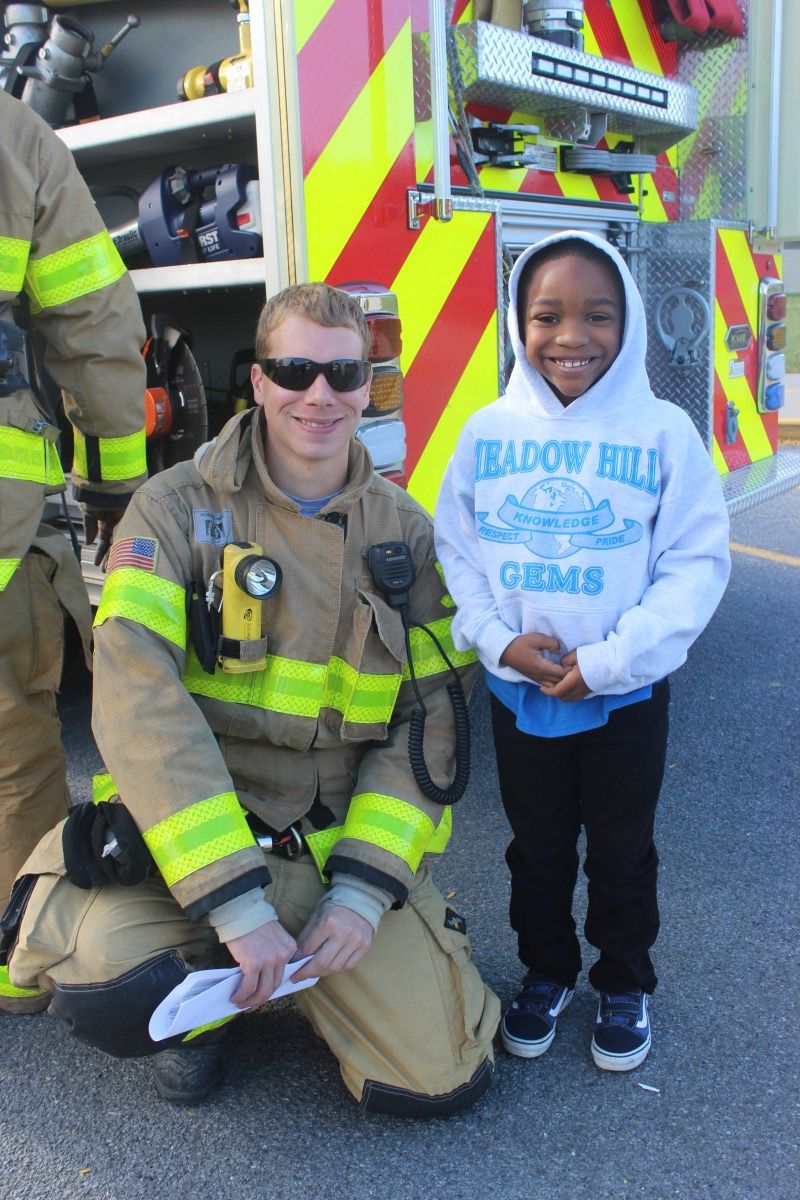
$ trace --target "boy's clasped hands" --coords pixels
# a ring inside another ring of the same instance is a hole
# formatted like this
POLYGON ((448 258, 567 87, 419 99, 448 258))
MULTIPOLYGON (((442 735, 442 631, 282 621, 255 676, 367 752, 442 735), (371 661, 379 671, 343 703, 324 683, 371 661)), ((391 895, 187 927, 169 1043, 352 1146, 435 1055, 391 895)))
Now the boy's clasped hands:
POLYGON ((526 676, 539 685, 543 694, 565 701, 579 700, 587 696, 590 690, 585 683, 577 661, 577 650, 571 650, 556 661, 546 655, 545 650, 557 655, 562 647, 557 639, 537 632, 518 635, 506 648, 500 658, 500 665, 511 668, 526 676))

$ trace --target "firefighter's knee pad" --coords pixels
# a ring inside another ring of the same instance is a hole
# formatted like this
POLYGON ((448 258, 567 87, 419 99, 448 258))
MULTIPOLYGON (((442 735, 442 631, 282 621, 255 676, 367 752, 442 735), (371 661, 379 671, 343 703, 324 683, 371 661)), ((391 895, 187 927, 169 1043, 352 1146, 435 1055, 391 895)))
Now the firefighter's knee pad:
POLYGON ((491 1086, 493 1071, 493 1063, 487 1057, 468 1081, 449 1093, 433 1096, 414 1092, 371 1080, 365 1082, 360 1107, 366 1111, 394 1116, 418 1118, 432 1118, 449 1117, 469 1109, 491 1086))
POLYGON ((167 951, 111 981, 89 984, 55 984, 50 1009, 69 1032, 81 1040, 115 1057, 141 1057, 155 1054, 181 1042, 185 1034, 154 1043, 147 1029, 152 1013, 165 996, 190 973, 181 957, 174 951, 167 951))

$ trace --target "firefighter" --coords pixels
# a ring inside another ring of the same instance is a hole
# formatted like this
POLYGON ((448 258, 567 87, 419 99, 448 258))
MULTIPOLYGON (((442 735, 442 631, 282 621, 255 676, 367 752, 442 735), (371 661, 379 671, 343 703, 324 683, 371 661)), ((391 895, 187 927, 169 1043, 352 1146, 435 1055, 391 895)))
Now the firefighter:
POLYGON ((346 1086, 365 1109, 397 1115, 445 1116, 470 1106, 489 1086, 499 1005, 472 964, 464 920, 432 885, 428 862, 448 841, 452 809, 428 796, 409 757, 409 723, 421 704, 427 713, 423 754, 436 781, 453 778, 456 721, 447 687, 455 673, 469 685, 476 669, 472 653, 457 654, 450 638, 452 609, 435 562, 431 520, 417 502, 375 473, 366 450, 353 435, 367 403, 371 371, 366 321, 355 299, 322 283, 289 288, 266 303, 259 322, 252 376, 256 406, 234 417, 195 459, 161 473, 139 489, 116 533, 97 617, 93 728, 110 775, 101 804, 52 831, 32 855, 19 878, 15 910, 24 912, 9 963, 14 983, 53 992, 51 1009, 77 1037, 119 1056, 154 1054, 157 1092, 174 1103, 197 1103, 222 1082, 226 1027, 155 1044, 147 1026, 156 1004, 193 969, 238 964, 243 974, 233 1002, 252 1009, 267 1001, 291 959, 313 956, 292 978, 320 980, 296 994, 296 1002, 337 1057, 346 1086), (409 553, 417 577, 408 591, 406 628, 369 549, 409 553), (251 638, 234 639, 224 622, 261 604, 251 638), (138 837, 154 868, 142 882, 138 837), (237 582, 227 554, 248 559, 237 582), (452 658, 449 669, 423 624, 452 658), (267 855, 255 837, 273 838, 267 855), (214 626, 221 605, 222 635, 214 626))
MULTIPOLYGON (((33 391, 31 337, 43 346, 46 371, 63 390, 66 413, 75 428, 74 495, 82 503, 87 542, 98 541, 97 562, 106 554, 112 528, 137 485, 146 477, 144 429, 145 370, 140 350, 145 335, 136 293, 69 152, 46 123, 20 101, 0 92, 0 762, 0 904, 5 905, 16 873, 41 836, 65 815, 70 801, 54 696, 60 681, 64 642, 64 609, 73 619, 88 650, 91 610, 75 556, 64 534, 42 523, 44 497, 64 490, 65 483, 57 449, 58 429, 41 390, 33 391)), ((0 967, 0 1010, 32 1013, 47 1005, 49 998, 37 989, 18 989, 10 983, 6 967, 0 967)))

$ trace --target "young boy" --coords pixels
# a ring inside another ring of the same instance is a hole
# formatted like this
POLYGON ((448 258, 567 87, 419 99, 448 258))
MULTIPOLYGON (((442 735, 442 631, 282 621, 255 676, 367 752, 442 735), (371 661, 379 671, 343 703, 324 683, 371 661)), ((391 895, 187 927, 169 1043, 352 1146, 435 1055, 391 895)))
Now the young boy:
POLYGON ((510 917, 527 974, 500 1027, 504 1047, 515 1056, 538 1057, 551 1046, 558 1017, 572 998, 581 962, 572 909, 581 825, 586 829, 588 901, 585 935, 600 954, 588 977, 600 996, 591 1050, 598 1068, 627 1071, 642 1063, 652 1044, 647 1003, 657 981, 649 953, 659 928, 653 824, 667 750, 669 673, 679 667, 720 601, 729 575, 728 520, 718 478, 688 415, 652 394, 645 368, 645 317, 641 299, 622 257, 602 239, 570 230, 533 245, 517 261, 510 279, 509 329, 516 360, 504 397, 473 415, 462 433, 441 489, 435 520, 438 554, 457 609, 453 630, 456 647, 474 646, 487 670, 502 801, 514 835, 506 856, 512 879, 510 917))

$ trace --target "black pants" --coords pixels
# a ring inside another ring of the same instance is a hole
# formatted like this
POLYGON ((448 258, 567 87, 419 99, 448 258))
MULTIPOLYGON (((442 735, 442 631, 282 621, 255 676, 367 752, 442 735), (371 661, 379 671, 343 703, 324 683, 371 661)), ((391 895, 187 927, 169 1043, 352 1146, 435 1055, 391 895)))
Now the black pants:
POLYGON ((584 931, 588 942, 599 950, 599 957, 589 972, 589 981, 598 991, 654 990, 657 982, 649 952, 658 934, 659 916, 656 891, 658 858, 653 838, 655 810, 663 777, 668 731, 669 684, 666 679, 653 686, 652 698, 612 711, 605 727, 550 739, 519 732, 513 714, 492 695, 492 720, 502 799, 514 836, 505 856, 511 872, 510 922, 517 935, 522 964, 572 988, 582 966, 572 906, 578 867, 577 843, 582 825, 585 829, 587 846, 584 870, 588 880, 588 908, 584 931))

